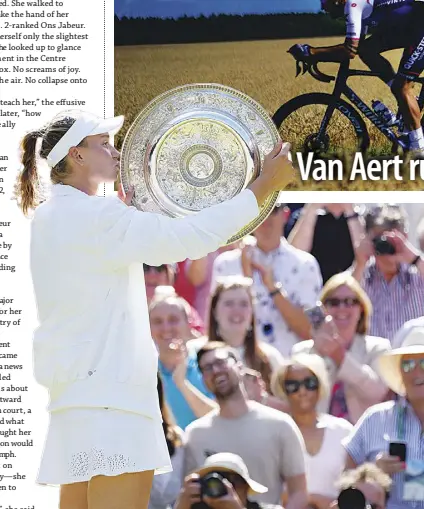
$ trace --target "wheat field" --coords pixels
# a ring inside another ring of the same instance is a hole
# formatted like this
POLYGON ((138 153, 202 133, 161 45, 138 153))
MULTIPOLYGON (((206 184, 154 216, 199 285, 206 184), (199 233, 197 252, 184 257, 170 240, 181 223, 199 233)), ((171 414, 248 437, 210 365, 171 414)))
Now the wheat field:
MULTIPOLYGON (((224 43, 115 47, 115 112, 126 116, 124 128, 116 139, 117 147, 121 146, 125 132, 138 114, 156 96, 175 87, 190 83, 217 83, 229 86, 244 92, 257 101, 272 115, 280 105, 300 94, 314 92, 331 93, 334 85, 318 82, 307 74, 295 78, 295 62, 287 52, 289 47, 302 40, 273 40, 224 43)), ((422 188, 422 180, 410 181, 406 178, 402 181, 363 181, 359 179, 349 182, 347 170, 344 181, 304 181, 300 179, 291 186, 291 190, 418 190, 422 188)), ((349 79, 349 85, 369 106, 374 99, 379 99, 396 111, 395 101, 388 87, 377 78, 354 77, 349 79)), ((344 119, 337 119, 333 125, 332 140, 337 148, 347 147, 350 140, 349 126, 344 119)), ((371 150, 380 153, 388 153, 390 147, 387 140, 366 120, 371 140, 371 150)), ((301 132, 313 122, 321 118, 322 106, 315 111, 310 110, 298 119, 297 130, 301 132)), ((340 38, 321 38, 307 41, 313 46, 324 46, 340 43, 340 38)), ((396 69, 401 56, 401 50, 385 53, 396 69)), ((320 68, 328 74, 335 74, 338 67, 334 64, 320 64, 320 68)), ((351 67, 366 69, 358 58, 351 67)), ((288 141, 295 143, 295 132, 290 132, 288 141)))

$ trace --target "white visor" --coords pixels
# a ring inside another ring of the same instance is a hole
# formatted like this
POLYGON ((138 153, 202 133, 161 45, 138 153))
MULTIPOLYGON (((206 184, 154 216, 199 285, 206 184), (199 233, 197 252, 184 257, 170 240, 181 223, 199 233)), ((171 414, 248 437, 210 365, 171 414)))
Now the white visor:
POLYGON ((77 146, 82 140, 88 136, 92 136, 106 133, 113 135, 119 131, 123 124, 124 120, 124 116, 120 116, 106 119, 103 119, 89 113, 84 112, 80 114, 72 126, 53 148, 50 152, 47 158, 47 163, 51 169, 54 167, 64 158, 68 155, 70 149, 77 146))

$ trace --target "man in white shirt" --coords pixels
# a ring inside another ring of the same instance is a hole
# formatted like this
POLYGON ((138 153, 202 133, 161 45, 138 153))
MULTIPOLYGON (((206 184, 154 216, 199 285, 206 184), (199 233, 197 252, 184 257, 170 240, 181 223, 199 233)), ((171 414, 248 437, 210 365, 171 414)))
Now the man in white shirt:
POLYGON ((214 263, 211 288, 213 290, 219 278, 242 274, 253 279, 253 288, 255 300, 255 314, 258 339, 273 345, 285 356, 289 356, 293 345, 300 340, 310 338, 310 324, 302 309, 315 306, 322 284, 322 278, 318 263, 312 255, 289 245, 285 238, 280 236, 288 219, 289 209, 281 203, 255 231, 255 239, 243 248, 224 253, 217 257, 214 263))

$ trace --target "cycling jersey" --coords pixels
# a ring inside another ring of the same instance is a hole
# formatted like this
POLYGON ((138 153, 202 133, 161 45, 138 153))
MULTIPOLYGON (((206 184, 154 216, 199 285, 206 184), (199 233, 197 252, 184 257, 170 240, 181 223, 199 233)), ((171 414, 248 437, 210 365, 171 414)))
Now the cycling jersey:
POLYGON ((370 40, 366 41, 381 52, 395 49, 405 48, 397 73, 408 80, 416 80, 424 70, 424 0, 347 0, 345 7, 345 13, 347 29, 346 44, 350 51, 357 53, 358 41, 366 32, 371 25, 375 30, 370 40))
POLYGON ((393 15, 399 18, 409 13, 415 3, 420 2, 424 2, 424 0, 347 0, 345 7, 346 29, 346 36, 348 39, 359 40, 361 36, 367 33, 367 29, 370 24, 377 25, 380 19, 393 15))

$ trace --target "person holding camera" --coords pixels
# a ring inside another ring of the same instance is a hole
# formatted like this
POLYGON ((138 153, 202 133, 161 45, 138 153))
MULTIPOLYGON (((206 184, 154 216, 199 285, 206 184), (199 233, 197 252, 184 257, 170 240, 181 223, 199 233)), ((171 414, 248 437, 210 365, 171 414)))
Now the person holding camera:
POLYGON ((219 452, 229 452, 239 455, 246 464, 251 475, 269 489, 256 500, 272 504, 280 504, 283 485, 287 485, 288 501, 285 509, 306 509, 308 501, 306 482, 304 453, 305 447, 303 438, 293 419, 285 413, 248 399, 243 382, 245 368, 236 351, 221 342, 208 342, 199 351, 197 355, 199 368, 202 373, 205 385, 215 396, 218 408, 190 424, 186 429, 185 466, 186 474, 195 471, 203 464, 206 457, 219 452))
POLYGON ((367 462, 373 462, 392 478, 393 483, 387 509, 424 509, 424 440, 423 436, 424 422, 424 328, 414 328, 405 338, 400 348, 389 351, 380 358, 380 372, 382 377, 393 392, 398 395, 398 399, 376 405, 367 410, 343 443, 348 454, 347 468, 354 468, 367 462))
POLYGON ((356 256, 352 271, 353 276, 359 281, 371 300, 374 312, 371 318, 370 329, 370 335, 384 337, 392 341, 396 333, 407 321, 424 315, 424 255, 407 240, 408 222, 406 213, 399 205, 383 204, 371 208, 364 214, 366 235, 362 239, 356 250, 356 256))
POLYGON ((344 471, 340 477, 338 484, 340 491, 338 498, 331 506, 331 509, 365 509, 369 507, 373 509, 386 509, 386 505, 389 498, 392 484, 391 477, 374 464, 370 463, 366 463, 356 468, 344 471))
MULTIPOLYGON (((250 501, 249 496, 262 494, 268 492, 268 488, 250 478, 249 472, 242 458, 236 454, 228 453, 220 453, 207 457, 204 466, 186 477, 179 497, 173 509, 260 509, 266 505, 261 503, 250 501)), ((268 508, 272 507, 276 509, 280 506, 266 504, 268 508)))

